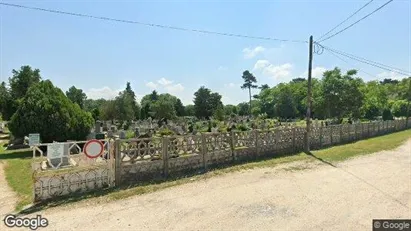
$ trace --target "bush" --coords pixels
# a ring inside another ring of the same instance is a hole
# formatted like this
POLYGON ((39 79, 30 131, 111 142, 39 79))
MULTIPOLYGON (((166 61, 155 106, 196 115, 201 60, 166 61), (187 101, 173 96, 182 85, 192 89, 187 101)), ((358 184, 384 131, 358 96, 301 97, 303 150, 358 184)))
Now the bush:
POLYGON ((52 82, 48 80, 36 84, 29 88, 26 95, 22 99, 16 112, 12 117, 9 126, 11 133, 16 137, 23 137, 31 133, 40 133, 41 139, 43 143, 56 141, 77 140, 85 140, 93 124, 93 119, 90 113, 83 111, 78 105, 71 102, 59 88, 53 86, 52 82))
POLYGON ((384 121, 389 120, 393 120, 393 116, 391 110, 389 109, 385 109, 384 108, 382 117, 384 121))
POLYGON ((407 109, 408 104, 406 100, 397 100, 392 103, 392 107, 391 108, 394 116, 399 117, 407 116, 408 107, 407 109))
POLYGON ((167 136, 174 135, 174 132, 167 128, 162 128, 164 129, 160 129, 158 132, 160 136, 167 136))
POLYGON ((236 128, 241 131, 247 131, 250 129, 244 124, 239 124, 236 128))

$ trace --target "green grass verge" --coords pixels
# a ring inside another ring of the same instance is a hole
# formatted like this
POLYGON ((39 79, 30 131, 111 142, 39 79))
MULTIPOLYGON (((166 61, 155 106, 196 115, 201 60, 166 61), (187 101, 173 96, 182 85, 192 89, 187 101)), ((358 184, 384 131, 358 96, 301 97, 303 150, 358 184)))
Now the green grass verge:
MULTIPOLYGON (((268 159, 261 159, 256 161, 230 166, 223 166, 219 168, 211 169, 207 173, 199 175, 193 174, 186 175, 185 177, 170 177, 169 179, 143 183, 134 187, 110 189, 84 195, 80 195, 62 198, 58 200, 44 203, 22 212, 27 213, 39 210, 44 208, 56 206, 86 199, 90 199, 87 203, 103 202, 121 199, 136 195, 152 192, 171 187, 200 180, 227 173, 256 168, 273 167, 285 163, 296 161, 313 161, 315 159, 304 153, 300 153, 292 155, 279 157, 268 159)), ((342 161, 355 156, 364 155, 384 150, 392 149, 399 146, 411 137, 411 130, 404 131, 352 143, 311 152, 317 157, 330 162, 342 161)), ((21 210, 22 206, 32 203, 32 179, 30 163, 31 152, 0 151, 0 161, 4 159, 7 163, 6 172, 6 178, 12 189, 16 191, 19 196, 19 201, 16 210, 21 210)), ((298 167, 288 170, 300 170, 305 169, 304 167, 298 167)))

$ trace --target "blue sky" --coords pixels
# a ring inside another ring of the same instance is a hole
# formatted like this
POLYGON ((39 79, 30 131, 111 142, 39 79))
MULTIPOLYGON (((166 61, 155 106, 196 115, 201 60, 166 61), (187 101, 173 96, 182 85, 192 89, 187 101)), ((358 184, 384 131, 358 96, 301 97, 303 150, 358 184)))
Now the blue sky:
MULTIPOLYGON (((112 98, 130 81, 135 92, 140 97, 155 89, 161 93, 168 92, 181 98, 184 104, 192 103, 193 93, 202 85, 222 94, 224 104, 243 102, 248 99, 247 91, 240 90, 242 72, 247 69, 254 73, 260 84, 274 85, 280 82, 287 82, 296 77, 306 77, 308 48, 307 44, 249 39, 209 35, 97 20, 0 6, 1 29, 0 34, 0 77, 3 82, 11 75, 11 70, 27 64, 40 69, 43 78, 48 79, 65 91, 73 85, 84 90, 90 98, 112 98)), ((189 28, 284 39, 307 40, 312 35, 318 38, 368 1, 216 1, 1 1, 9 3, 122 19, 189 28)), ((410 71, 411 36, 410 1, 396 0, 368 18, 344 32, 323 43, 327 46, 382 63, 410 71)), ((350 65, 325 52, 314 56, 313 75, 319 77, 323 70, 338 66, 344 68, 358 68, 374 75, 358 74, 366 80, 388 77, 399 78, 403 76, 346 59, 350 65)), ((348 25, 387 1, 376 0, 343 26, 348 25)))

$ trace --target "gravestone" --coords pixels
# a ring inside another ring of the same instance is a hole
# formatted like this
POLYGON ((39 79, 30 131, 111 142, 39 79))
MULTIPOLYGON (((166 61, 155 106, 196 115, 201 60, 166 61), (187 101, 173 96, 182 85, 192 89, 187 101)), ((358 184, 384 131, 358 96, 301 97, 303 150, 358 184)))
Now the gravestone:
POLYGON ((114 136, 114 132, 111 130, 110 129, 107 133, 107 137, 109 138, 113 138, 114 136))
POLYGON ((100 121, 96 121, 95 125, 95 129, 94 132, 96 133, 100 133, 101 131, 101 122, 100 121))
POLYGON ((110 130, 113 132, 116 132, 117 131, 117 127, 113 125, 112 125, 110 130))
POLYGON ((135 130, 134 133, 135 137, 139 137, 140 135, 140 130, 138 127, 133 130, 135 130))
POLYGON ((70 143, 53 143, 47 145, 47 158, 49 162, 50 166, 55 167, 53 168, 58 168, 70 165, 69 156, 69 151, 70 143))
POLYGON ((119 133, 119 138, 122 139, 126 139, 126 132, 123 130, 122 129, 119 133))

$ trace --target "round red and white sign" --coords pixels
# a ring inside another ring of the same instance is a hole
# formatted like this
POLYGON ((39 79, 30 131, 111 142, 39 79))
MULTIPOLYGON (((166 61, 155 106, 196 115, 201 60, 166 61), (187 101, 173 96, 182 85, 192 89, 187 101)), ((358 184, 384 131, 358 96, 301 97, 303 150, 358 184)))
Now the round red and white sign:
POLYGON ((96 158, 103 154, 104 150, 104 146, 102 142, 98 140, 94 139, 87 142, 84 147, 84 154, 89 158, 96 158))

